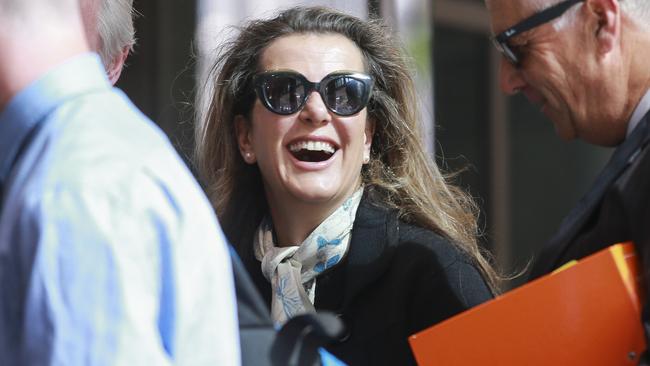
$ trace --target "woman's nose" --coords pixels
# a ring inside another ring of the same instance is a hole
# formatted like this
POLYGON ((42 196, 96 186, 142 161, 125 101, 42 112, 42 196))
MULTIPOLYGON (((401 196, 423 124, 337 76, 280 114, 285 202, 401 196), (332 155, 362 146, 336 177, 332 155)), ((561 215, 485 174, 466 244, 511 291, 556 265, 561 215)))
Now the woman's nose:
POLYGON ((331 116, 330 112, 327 108, 321 96, 317 91, 313 91, 309 96, 306 101, 304 106, 300 113, 300 117, 303 121, 314 124, 323 124, 331 122, 331 116))

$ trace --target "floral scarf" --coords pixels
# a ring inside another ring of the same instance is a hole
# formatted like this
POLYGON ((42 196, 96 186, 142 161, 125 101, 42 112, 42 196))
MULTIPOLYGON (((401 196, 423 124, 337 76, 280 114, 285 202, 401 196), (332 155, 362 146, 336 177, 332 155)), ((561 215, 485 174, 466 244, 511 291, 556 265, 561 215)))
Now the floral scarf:
POLYGON ((315 280, 318 275, 339 263, 346 253, 350 239, 350 235, 356 214, 363 192, 362 186, 315 229, 299 246, 277 247, 274 238, 271 220, 267 216, 258 227, 254 242, 254 249, 256 258, 261 261, 262 271, 265 277, 271 282, 273 295, 271 307, 272 318, 277 325, 282 325, 290 318, 301 313, 314 312, 315 280))

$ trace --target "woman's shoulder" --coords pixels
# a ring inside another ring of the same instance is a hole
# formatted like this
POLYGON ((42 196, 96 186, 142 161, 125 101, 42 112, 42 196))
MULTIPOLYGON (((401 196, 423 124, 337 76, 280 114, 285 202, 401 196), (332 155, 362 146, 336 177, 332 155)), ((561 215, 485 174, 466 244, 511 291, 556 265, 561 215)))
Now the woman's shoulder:
POLYGON ((399 217, 397 211, 380 205, 363 203, 360 207, 361 211, 357 217, 360 221, 354 223, 364 227, 363 234, 357 234, 357 251, 372 255, 384 264, 382 273, 388 273, 384 283, 396 283, 396 286, 409 288, 420 299, 414 303, 441 306, 450 305, 450 309, 443 309, 438 313, 450 316, 459 311, 481 303, 491 298, 492 294, 479 267, 472 257, 447 238, 434 231, 409 222, 399 217), (382 241, 384 245, 377 245, 374 241, 382 241), (371 250, 366 248, 376 248, 371 250))
POLYGON ((455 264, 463 264, 472 265, 473 262, 468 254, 463 251, 449 239, 438 233, 430 229, 406 222, 398 218, 396 227, 398 239, 396 244, 399 248, 400 253, 408 250, 417 251, 423 254, 423 259, 430 258, 436 260, 436 265, 444 267, 455 264))
POLYGON ((399 266, 410 266, 412 272, 417 273, 416 277, 421 277, 423 286, 435 289, 432 293, 438 296, 442 293, 447 293, 449 298, 457 301, 465 307, 472 307, 492 298, 492 294, 483 275, 475 261, 450 240, 428 229, 399 221, 399 241, 394 255, 395 264, 399 266))
POLYGON ((400 246, 400 252, 409 248, 423 250, 431 253, 442 259, 449 261, 459 260, 467 262, 470 258, 463 254, 460 249, 447 238, 432 230, 407 221, 401 218, 397 210, 392 208, 387 207, 379 202, 373 196, 365 196, 359 207, 355 221, 355 226, 371 229, 371 231, 381 231, 389 247, 400 246))
POLYGON ((393 264, 399 266, 404 265, 414 269, 418 267, 430 273, 441 272, 451 269, 462 272, 475 273, 480 272, 471 256, 448 238, 430 229, 408 222, 399 216, 397 210, 385 207, 373 200, 366 199, 360 206, 355 224, 364 228, 363 234, 358 236, 358 240, 364 241, 366 246, 374 246, 372 242, 378 239, 384 242, 382 251, 391 258, 393 264))

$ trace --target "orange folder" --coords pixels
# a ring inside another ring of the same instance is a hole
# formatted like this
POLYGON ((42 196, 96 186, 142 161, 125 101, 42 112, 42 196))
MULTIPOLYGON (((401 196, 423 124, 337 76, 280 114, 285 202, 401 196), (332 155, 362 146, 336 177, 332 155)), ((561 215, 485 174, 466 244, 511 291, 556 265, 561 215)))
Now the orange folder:
POLYGON ((574 265, 561 271, 545 276, 410 337, 409 341, 419 366, 440 365, 491 365, 514 366, 583 365, 598 366, 637 365, 640 355, 646 347, 641 320, 642 299, 638 266, 633 245, 628 243, 615 245, 579 261, 574 265))

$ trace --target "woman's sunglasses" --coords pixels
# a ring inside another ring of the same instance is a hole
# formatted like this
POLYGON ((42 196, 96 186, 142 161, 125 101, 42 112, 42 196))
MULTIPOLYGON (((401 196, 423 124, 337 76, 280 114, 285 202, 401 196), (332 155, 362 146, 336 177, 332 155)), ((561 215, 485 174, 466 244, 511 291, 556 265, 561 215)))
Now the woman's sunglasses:
POLYGON ((289 115, 297 112, 302 109, 307 100, 313 91, 317 91, 330 111, 341 116, 348 116, 356 114, 366 107, 369 101, 373 84, 373 80, 371 76, 362 73, 338 71, 327 75, 319 82, 310 82, 300 73, 289 71, 269 71, 254 75, 253 80, 255 91, 264 106, 273 113, 284 115, 289 115))

